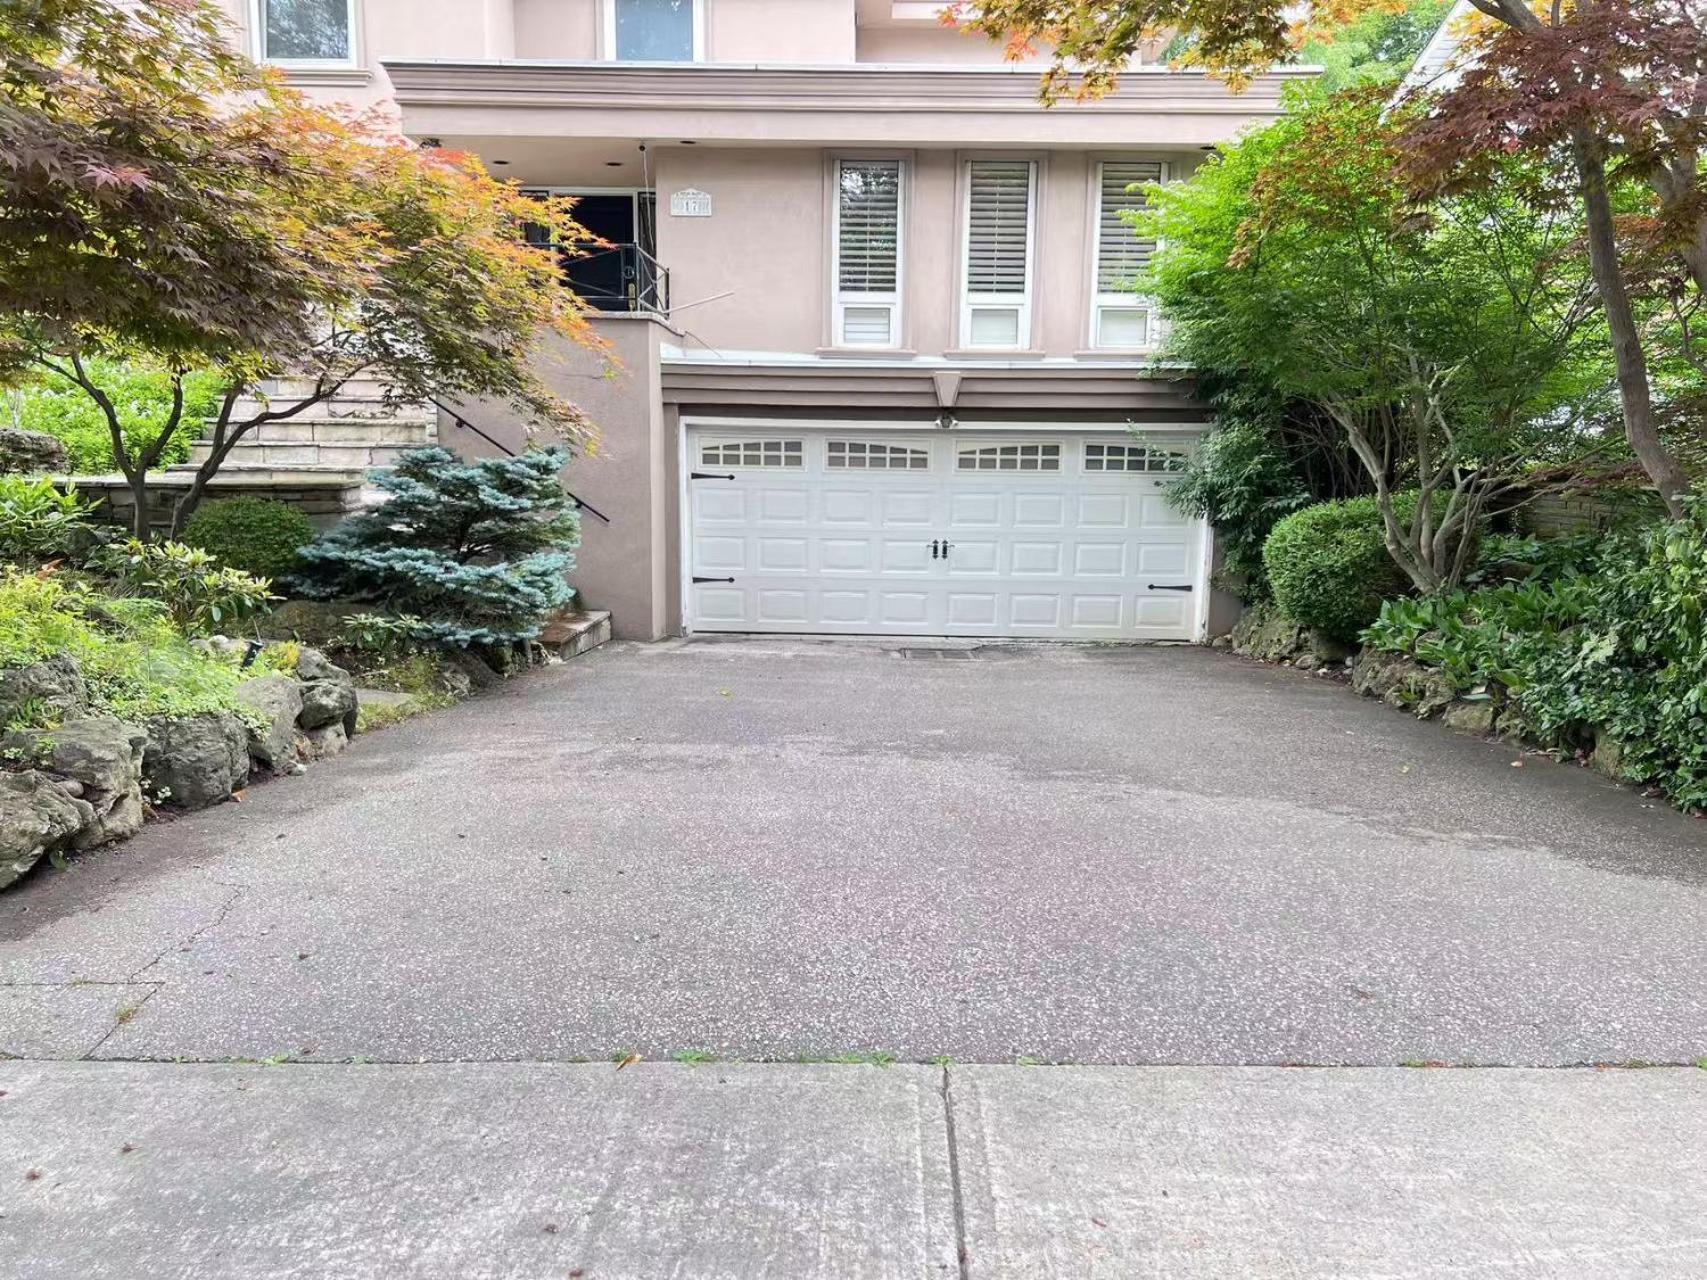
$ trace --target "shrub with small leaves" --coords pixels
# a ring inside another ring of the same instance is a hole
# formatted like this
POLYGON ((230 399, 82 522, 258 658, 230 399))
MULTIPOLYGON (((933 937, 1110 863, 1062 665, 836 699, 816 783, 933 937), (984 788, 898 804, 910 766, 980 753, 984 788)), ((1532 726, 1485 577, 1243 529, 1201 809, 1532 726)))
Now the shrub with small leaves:
MULTIPOLYGON (((1338 640, 1351 642, 1378 617, 1384 600, 1409 594, 1408 582, 1386 549, 1379 510, 1373 497, 1363 497, 1318 504, 1289 515, 1275 525, 1264 546, 1263 561, 1277 606, 1292 619, 1338 640)), ((1399 501, 1407 521, 1416 504, 1414 499, 1399 501)))
POLYGON ((146 543, 133 539, 109 548, 97 559, 97 567, 109 576, 120 593, 154 600, 163 605, 174 623, 184 635, 206 635, 265 613, 273 600, 269 581, 223 566, 206 551, 174 542, 146 543))
POLYGON ((210 553, 224 565, 260 578, 279 579, 296 570, 299 550, 313 539, 315 531, 307 514, 285 502, 253 496, 241 496, 208 503, 198 508, 185 525, 182 542, 210 553))

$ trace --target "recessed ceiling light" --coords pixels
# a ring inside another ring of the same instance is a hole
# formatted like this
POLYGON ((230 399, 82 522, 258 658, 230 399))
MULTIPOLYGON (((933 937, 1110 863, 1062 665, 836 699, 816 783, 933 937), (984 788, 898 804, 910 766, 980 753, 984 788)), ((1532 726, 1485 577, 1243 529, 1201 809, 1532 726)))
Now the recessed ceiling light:
POLYGON ((697 145, 697 142, 693 140, 681 140, 680 145, 689 146, 693 146, 697 145))
POLYGON ((491 162, 494 167, 507 167, 512 163, 508 160, 504 159, 496 159, 491 162))
POLYGON ((605 163, 606 167, 622 167, 623 162, 619 161, 607 161, 605 163))

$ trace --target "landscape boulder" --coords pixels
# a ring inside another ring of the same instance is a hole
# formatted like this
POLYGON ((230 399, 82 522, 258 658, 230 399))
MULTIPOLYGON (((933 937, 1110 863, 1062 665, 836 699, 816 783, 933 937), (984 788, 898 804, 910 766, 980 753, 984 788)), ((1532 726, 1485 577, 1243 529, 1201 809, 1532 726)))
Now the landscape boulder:
POLYGON ((149 738, 144 731, 108 715, 72 721, 51 730, 16 731, 6 735, 0 746, 10 760, 60 781, 62 793, 88 805, 87 819, 73 840, 73 847, 81 851, 136 834, 144 822, 141 788, 144 751, 149 738))
POLYGON ((33 770, 0 775, 0 889, 5 889, 29 871, 44 856, 64 850, 81 831, 89 815, 89 805, 72 799, 49 777, 33 770))
POLYGON ((1455 689, 1441 671, 1426 667, 1405 656, 1365 649, 1355 660, 1351 668, 1353 688, 1359 693, 1382 700, 1391 706, 1412 711, 1420 718, 1428 718, 1441 712, 1455 701, 1455 689))
POLYGON ((1489 736, 1494 730, 1500 711, 1492 699, 1456 701, 1446 708, 1443 719, 1447 726, 1455 730, 1489 736))
POLYGON ((348 737, 341 722, 335 722, 316 729, 306 731, 300 740, 302 752, 306 759, 313 761, 323 760, 341 754, 348 746, 348 737))
POLYGON ((148 721, 143 771, 156 802, 185 810, 197 810, 222 802, 246 784, 250 769, 249 729, 238 716, 222 711, 180 718, 155 717, 148 721))
POLYGON ((297 677, 302 683, 303 704, 297 720, 298 727, 306 733, 335 723, 341 725, 347 739, 356 732, 359 701, 353 677, 348 672, 332 663, 318 650, 304 647, 300 652, 296 670, 297 677))
POLYGON ((41 662, 0 672, 0 725, 11 721, 28 708, 57 721, 74 720, 88 713, 87 689, 76 661, 68 655, 56 655, 41 662))
POLYGON ((265 719, 261 728, 246 727, 248 751, 252 759, 261 767, 275 774, 289 773, 297 760, 297 721, 303 709, 303 686, 296 680, 284 674, 274 674, 247 681, 240 686, 238 695, 241 702, 265 719))
POLYGON ((1290 662, 1309 670, 1343 663, 1352 656, 1354 649, 1320 631, 1297 623, 1272 604, 1254 604, 1245 610, 1231 633, 1230 646, 1236 653, 1268 662, 1290 662))
POLYGON ((0 473, 62 473, 67 469, 68 455, 64 443, 57 437, 44 433, 11 428, 0 428, 0 473))

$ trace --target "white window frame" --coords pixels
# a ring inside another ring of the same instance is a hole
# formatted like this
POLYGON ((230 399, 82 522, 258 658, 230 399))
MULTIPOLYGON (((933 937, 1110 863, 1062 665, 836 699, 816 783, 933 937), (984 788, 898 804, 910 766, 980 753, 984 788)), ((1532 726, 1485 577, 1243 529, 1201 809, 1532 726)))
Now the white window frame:
POLYGON ((962 350, 1022 351, 1031 349, 1033 304, 1036 288, 1037 232, 1040 167, 1036 158, 986 155, 969 157, 961 165, 962 194, 961 199, 960 271, 959 276, 961 299, 959 335, 962 350), (975 293, 970 288, 970 245, 973 184, 971 174, 975 163, 1004 162, 1025 162, 1029 172, 1028 182, 1025 290, 1024 295, 975 293), (972 331, 972 314, 975 309, 990 307, 1016 308, 1019 312, 1015 344, 974 343, 972 331))
POLYGON ((1096 161, 1092 168, 1091 208, 1092 212, 1092 251, 1089 264, 1089 293, 1091 301, 1087 339, 1089 349, 1104 351, 1128 351, 1151 352, 1159 345, 1159 318, 1153 300, 1139 294, 1123 292, 1109 293, 1099 291, 1103 237, 1102 207, 1104 170, 1110 164, 1158 163, 1158 182, 1170 181, 1170 164, 1151 157, 1111 157, 1096 161), (1104 308, 1143 309, 1146 313, 1146 343, 1137 347, 1101 342, 1101 319, 1104 308))
MULTIPOLYGON (((601 58, 605 61, 618 61, 616 29, 616 0, 600 0, 601 58)), ((706 9, 708 0, 693 0, 693 46, 691 63, 705 62, 706 52, 706 9)))
POLYGON ((903 156, 835 156, 831 168, 832 203, 831 216, 831 288, 833 300, 832 346, 857 350, 897 350, 903 347, 904 300, 906 284, 905 261, 907 194, 910 167, 903 156), (876 164, 895 164, 897 169, 896 254, 896 286, 893 293, 866 293, 841 290, 841 231, 840 218, 842 169, 845 164, 876 164), (845 316, 849 307, 887 307, 890 312, 889 342, 883 344, 849 342, 845 336, 845 316))
POLYGON ((348 41, 347 57, 340 59, 304 59, 273 57, 267 51, 267 43, 264 0, 250 0, 253 55, 258 62, 288 69, 348 69, 360 66, 359 53, 358 0, 346 0, 348 41))

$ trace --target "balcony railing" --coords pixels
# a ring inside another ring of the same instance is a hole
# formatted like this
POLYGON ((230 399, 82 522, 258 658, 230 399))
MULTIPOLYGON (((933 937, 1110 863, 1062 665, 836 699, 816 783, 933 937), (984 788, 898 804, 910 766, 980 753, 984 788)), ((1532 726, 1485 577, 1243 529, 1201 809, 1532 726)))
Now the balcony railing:
POLYGON ((605 312, 644 312, 667 317, 670 307, 670 272, 636 243, 624 243, 563 259, 564 282, 593 309, 605 312))

